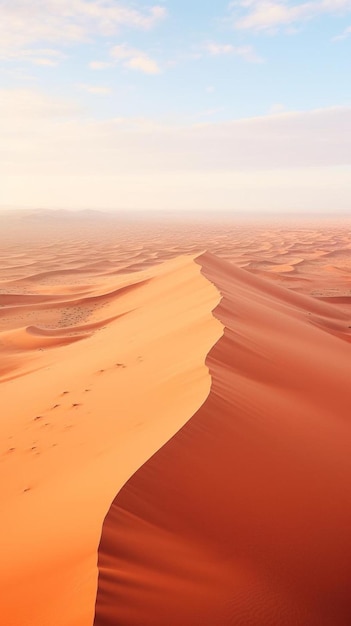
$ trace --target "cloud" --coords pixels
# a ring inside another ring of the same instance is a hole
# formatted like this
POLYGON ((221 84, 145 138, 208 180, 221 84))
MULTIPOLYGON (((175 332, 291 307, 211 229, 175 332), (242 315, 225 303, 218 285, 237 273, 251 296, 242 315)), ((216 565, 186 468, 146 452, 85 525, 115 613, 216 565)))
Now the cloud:
MULTIPOLYGON (((66 58, 66 55, 60 50, 49 48, 39 48, 14 49, 7 52, 6 57, 7 60, 15 60, 20 58, 22 60, 27 61, 35 65, 38 65, 52 67, 56 67, 60 62, 66 58)), ((1 44, 0 42, 0 59, 1 57, 1 44)))
POLYGON ((6 135, 6 127, 8 131, 8 137, 15 135, 19 125, 27 131, 31 128, 33 121, 40 126, 45 124, 48 120, 68 119, 75 118, 81 112, 80 107, 74 103, 47 96, 41 92, 29 89, 0 89, 0 138, 2 133, 6 135))
POLYGON ((281 103, 274 103, 270 108, 269 113, 272 115, 280 114, 285 112, 286 110, 286 106, 281 103))
MULTIPOLYGON (((194 170, 247 169, 351 165, 351 134, 344 131, 351 126, 351 107, 338 107, 302 112, 287 112, 231 121, 190 125, 163 125, 150 119, 120 118, 101 121, 84 117, 76 104, 47 97, 39 92, 28 90, 0 90, 0 144, 2 153, 13 153, 13 145, 27 145, 26 150, 32 153, 31 163, 47 164, 49 152, 59 161, 62 156, 61 166, 69 172, 86 167, 89 171, 106 170, 113 172, 136 169, 162 171, 188 168, 194 170)), ((20 149, 16 154, 16 160, 19 164, 23 156, 20 149)), ((85 84, 84 88, 97 89, 85 84)))
POLYGON ((234 51, 234 47, 233 46, 229 44, 225 44, 209 43, 206 47, 207 51, 211 54, 217 56, 217 55, 230 54, 234 51))
POLYGON ((13 0, 0 3, 0 58, 5 59, 10 59, 18 57, 29 59, 25 49, 48 42, 63 45, 79 42, 86 42, 97 36, 109 37, 119 32, 123 27, 143 29, 151 28, 166 16, 166 8, 156 5, 144 10, 139 10, 122 2, 117 2, 113 0, 44 0, 30 0, 13 0))
POLYGON ((2 179, 0 190, 0 204, 114 207, 167 208, 286 208, 348 208, 351 195, 351 134, 345 131, 351 124, 351 107, 337 107, 306 112, 291 112, 225 122, 177 126, 164 125, 149 119, 122 118, 103 120, 93 120, 73 103, 55 100, 35 91, 25 90, 1 90, 0 95, 0 168, 2 179))
POLYGON ((351 11, 351 0, 316 0, 300 3, 290 3, 283 0, 238 0, 240 1, 230 3, 229 7, 231 11, 231 21, 234 27, 239 30, 270 31, 308 21, 323 15, 339 15, 351 11))
POLYGON ((124 66, 134 70, 138 70, 147 74, 157 74, 161 71, 157 63, 145 53, 143 51, 128 47, 125 43, 112 48, 111 53, 112 58, 117 62, 121 62, 124 66))
POLYGON ((251 45, 241 46, 234 46, 231 44, 227 44, 213 43, 214 42, 206 44, 206 49, 208 53, 214 56, 227 55, 233 55, 238 56, 242 58, 246 61, 252 63, 263 63, 263 59, 256 53, 254 49, 251 45))
POLYGON ((339 35, 334 37, 332 40, 333 41, 340 41, 346 39, 350 36, 351 36, 351 26, 349 26, 339 35))
POLYGON ((79 84, 78 87, 81 90, 86 92, 87 93, 95 95, 107 95, 111 93, 111 88, 104 86, 93 85, 85 84, 79 84))
POLYGON ((89 65, 90 69, 95 70, 102 70, 110 67, 113 66, 113 63, 109 62, 99 61, 93 61, 89 63, 89 65))

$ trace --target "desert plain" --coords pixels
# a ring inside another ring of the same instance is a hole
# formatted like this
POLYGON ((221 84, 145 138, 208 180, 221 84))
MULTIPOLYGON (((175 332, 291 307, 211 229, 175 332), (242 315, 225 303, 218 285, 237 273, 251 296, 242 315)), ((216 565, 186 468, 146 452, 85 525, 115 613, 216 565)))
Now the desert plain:
POLYGON ((115 215, 86 211, 16 211, 0 215, 0 454, 1 622, 7 626, 336 626, 351 625, 351 220, 344 218, 240 219, 228 216, 115 215))

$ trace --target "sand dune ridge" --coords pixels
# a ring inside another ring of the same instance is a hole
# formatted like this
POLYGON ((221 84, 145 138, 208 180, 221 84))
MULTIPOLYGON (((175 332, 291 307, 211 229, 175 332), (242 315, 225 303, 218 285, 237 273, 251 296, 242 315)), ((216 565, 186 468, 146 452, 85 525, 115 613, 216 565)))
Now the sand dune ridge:
POLYGON ((347 486, 351 478, 350 441, 350 393, 347 373, 350 361, 350 345, 331 334, 328 325, 322 327, 323 317, 344 325, 347 319, 331 306, 294 294, 251 275, 209 254, 198 258, 203 274, 222 292, 222 299, 214 313, 225 327, 224 334, 210 350, 207 359, 212 378, 211 392, 202 406, 177 434, 160 449, 129 480, 116 497, 105 520, 99 550, 99 582, 94 626, 158 626, 195 626, 237 624, 260 626, 307 624, 311 626, 348 626, 351 618, 350 584, 351 542, 350 537, 351 509, 347 486), (310 314, 319 315, 320 326, 311 323, 310 314))

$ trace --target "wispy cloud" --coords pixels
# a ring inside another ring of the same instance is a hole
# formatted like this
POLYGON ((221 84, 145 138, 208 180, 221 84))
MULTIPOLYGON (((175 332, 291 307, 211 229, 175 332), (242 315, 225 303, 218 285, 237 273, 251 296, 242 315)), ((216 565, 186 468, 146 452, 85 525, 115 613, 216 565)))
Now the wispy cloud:
MULTIPOLYGON (((76 104, 51 98, 37 91, 27 90, 0 90, 0 146, 5 155, 12 150, 14 139, 26 144, 34 159, 45 163, 47 153, 54 153, 58 159, 62 156, 62 167, 66 168, 68 155, 72 156, 72 165, 81 160, 83 170, 89 154, 89 145, 94 145, 94 154, 100 154, 102 168, 111 167, 123 170, 136 168, 160 171, 185 168, 203 170, 210 169, 250 169, 260 167, 284 167, 350 165, 351 137, 344 131, 351 123, 351 107, 335 107, 304 112, 277 112, 277 108, 269 115, 223 122, 189 125, 166 125, 158 123, 151 119, 122 118, 99 121, 84 116, 76 104), (112 151, 116 159, 112 163, 106 156, 112 151)), ((20 163, 22 158, 21 151, 17 152, 16 162, 20 163)), ((23 163, 29 165, 27 152, 23 163)))
POLYGON ((66 45, 72 43, 89 41, 97 36, 109 37, 119 32, 124 27, 142 29, 148 29, 152 27, 166 16, 166 8, 156 5, 140 11, 131 4, 109 0, 48 0, 44 2, 40 0, 11 0, 11 2, 0 2, 0 57, 10 59, 16 57, 30 58, 28 54, 28 47, 50 43, 66 45))
POLYGON ((283 27, 288 27, 311 20, 323 15, 339 15, 351 11, 351 0, 312 0, 307 2, 299 3, 286 2, 283 0, 238 0, 240 1, 230 3, 229 7, 231 14, 230 21, 236 29, 243 30, 266 31, 273 31, 283 27))
POLYGON ((109 61, 91 61, 89 64, 90 69, 95 70, 103 70, 113 66, 113 63, 109 61))
POLYGON ((264 62, 263 58, 259 56, 251 45, 241 46, 234 46, 231 44, 227 44, 215 43, 211 42, 206 45, 206 49, 209 54, 214 56, 229 55, 233 55, 238 56, 242 58, 246 61, 250 63, 262 63, 264 62))
POLYGON ((90 94, 103 96, 108 95, 112 92, 111 88, 104 86, 85 84, 80 84, 79 83, 78 88, 83 91, 90 94))
POLYGON ((199 209, 235 208, 320 209, 336 206, 348 209, 351 188, 350 165, 351 141, 344 129, 351 124, 351 108, 333 108, 315 111, 277 114, 242 120, 191 125, 166 126, 147 119, 122 118, 105 120, 95 120, 83 115, 69 103, 59 102, 34 91, 0 91, 0 164, 2 175, 0 204, 49 205, 76 207, 96 206, 101 207, 178 208, 182 206, 199 209))
POLYGON ((333 40, 334 41, 339 41, 344 40, 351 36, 351 26, 349 26, 340 34, 334 37, 333 40))
POLYGON ((75 118, 80 112, 80 108, 76 104, 72 102, 51 97, 39 91, 31 89, 0 89, 0 129, 4 132, 8 128, 9 133, 16 128, 19 129, 19 124, 28 130, 33 123, 45 124, 49 120, 75 118))
POLYGON ((281 103, 273 103, 269 110, 269 114, 273 115, 277 115, 286 112, 286 107, 281 103))
POLYGON ((110 60, 104 61, 91 61, 89 64, 90 69, 95 70, 104 70, 112 67, 118 64, 122 64, 126 68, 139 71, 145 74, 155 75, 160 73, 161 69, 156 61, 150 57, 147 53, 142 50, 131 47, 124 43, 110 49, 110 60))
POLYGON ((36 65, 52 67, 56 67, 60 62, 66 58, 66 55, 60 50, 49 48, 25 48, 8 50, 5 54, 1 46, 1 41, 0 43, 0 59, 1 57, 2 53, 7 60, 16 60, 20 59, 36 65))
POLYGON ((229 44, 208 43, 206 46, 207 51, 211 54, 216 56, 218 55, 229 54, 233 52, 233 46, 229 44))
POLYGON ((141 50, 129 47, 125 43, 112 48, 110 52, 112 57, 116 63, 122 63, 124 67, 140 71, 146 74, 157 74, 161 71, 157 62, 141 50))

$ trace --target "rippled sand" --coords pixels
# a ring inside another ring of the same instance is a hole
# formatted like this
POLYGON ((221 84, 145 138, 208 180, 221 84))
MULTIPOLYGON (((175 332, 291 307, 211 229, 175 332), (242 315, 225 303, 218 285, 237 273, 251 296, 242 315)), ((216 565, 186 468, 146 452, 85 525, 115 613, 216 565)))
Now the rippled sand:
POLYGON ((0 567, 2 620, 9 626, 78 626, 153 625, 196 626, 222 624, 348 626, 351 622, 351 546, 349 530, 351 513, 348 485, 351 475, 350 446, 351 222, 332 220, 297 220, 278 223, 180 218, 111 217, 93 213, 35 212, 0 216, 0 389, 1 395, 0 448, 2 557, 0 567))

